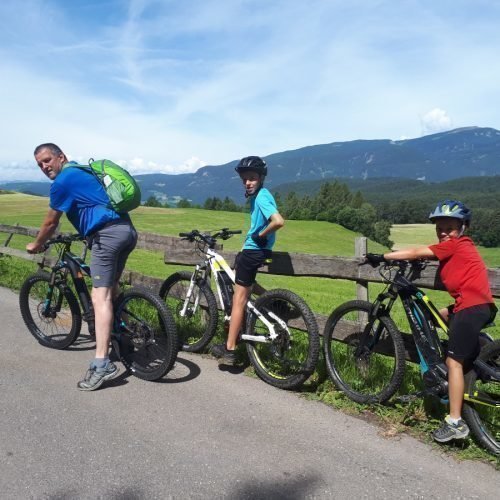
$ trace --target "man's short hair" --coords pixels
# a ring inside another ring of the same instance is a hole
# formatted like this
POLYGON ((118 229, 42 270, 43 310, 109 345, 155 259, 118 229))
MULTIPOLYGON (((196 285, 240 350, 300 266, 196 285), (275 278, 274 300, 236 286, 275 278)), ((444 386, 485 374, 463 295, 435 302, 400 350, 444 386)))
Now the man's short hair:
POLYGON ((45 149, 49 149, 53 154, 58 156, 59 155, 63 154, 64 155, 63 151, 55 144, 53 143, 44 143, 37 146, 34 151, 34 156, 36 156, 41 150, 45 149))

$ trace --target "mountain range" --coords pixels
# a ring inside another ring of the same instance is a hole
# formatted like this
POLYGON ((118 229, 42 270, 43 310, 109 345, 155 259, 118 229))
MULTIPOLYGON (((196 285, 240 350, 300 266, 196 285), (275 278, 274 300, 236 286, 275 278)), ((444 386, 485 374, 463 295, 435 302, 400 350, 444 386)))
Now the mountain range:
MULTIPOLYGON (((480 176, 494 176, 500 174, 500 131, 492 128, 466 127, 412 139, 398 140, 358 140, 310 146, 265 156, 269 172, 265 185, 273 191, 280 190, 280 185, 286 184, 289 191, 291 184, 302 181, 320 181, 337 178, 351 180, 361 192, 364 182, 377 178, 401 178, 431 182, 438 182, 465 177, 480 176)), ((230 198, 239 203, 243 194, 240 179, 234 171, 238 159, 223 165, 204 166, 194 173, 174 175, 162 174, 136 175, 141 187, 143 201, 153 196, 173 204, 181 198, 186 198, 195 203, 202 203, 209 197, 230 198)), ((50 184, 46 182, 10 182, 0 185, 0 189, 5 189, 47 196, 50 184)))

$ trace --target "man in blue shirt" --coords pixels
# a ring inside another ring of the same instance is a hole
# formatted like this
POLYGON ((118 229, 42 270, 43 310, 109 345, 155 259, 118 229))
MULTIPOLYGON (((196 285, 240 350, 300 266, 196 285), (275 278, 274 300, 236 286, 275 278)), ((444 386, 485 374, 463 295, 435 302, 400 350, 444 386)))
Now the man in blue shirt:
POLYGON ((273 246, 275 242, 275 232, 284 226, 284 219, 279 213, 273 196, 263 185, 267 170, 266 162, 256 155, 242 158, 235 170, 240 176, 245 187, 245 196, 250 199, 251 226, 248 232, 241 252, 237 255, 235 263, 235 282, 232 309, 227 343, 213 346, 212 353, 215 357, 221 358, 228 364, 234 364, 236 360, 235 351, 239 333, 243 323, 246 304, 248 300, 254 283, 258 268, 271 258, 273 246))
POLYGON ((79 168, 71 168, 76 162, 69 162, 66 156, 58 146, 52 143, 46 143, 38 146, 33 153, 38 165, 44 174, 53 181, 50 191, 49 210, 35 240, 25 247, 29 253, 41 252, 46 241, 52 237, 58 226, 61 217, 64 212, 79 234, 86 237, 91 249, 92 302, 95 316, 96 354, 85 377, 76 386, 81 390, 94 390, 117 375, 119 370, 109 359, 109 346, 113 321, 113 299, 118 295, 118 281, 124 269, 127 258, 136 245, 137 235, 128 215, 120 215, 111 208, 108 197, 99 181, 91 174, 79 168))

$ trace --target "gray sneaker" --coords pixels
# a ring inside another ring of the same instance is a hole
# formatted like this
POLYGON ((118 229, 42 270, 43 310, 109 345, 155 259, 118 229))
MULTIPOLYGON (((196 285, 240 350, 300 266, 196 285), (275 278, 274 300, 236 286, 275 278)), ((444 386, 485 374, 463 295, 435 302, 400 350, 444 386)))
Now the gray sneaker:
POLYGON ((459 419, 457 424, 450 423, 446 418, 443 425, 438 429, 433 432, 433 437, 435 441, 442 443, 450 441, 454 439, 462 439, 466 438, 469 434, 469 428, 466 423, 463 419, 459 419))
POLYGON ((90 391, 98 389, 105 381, 110 380, 117 376, 119 372, 119 370, 115 364, 109 361, 104 368, 96 368, 91 365, 86 374, 83 380, 79 381, 77 385, 78 389, 85 391, 90 391))

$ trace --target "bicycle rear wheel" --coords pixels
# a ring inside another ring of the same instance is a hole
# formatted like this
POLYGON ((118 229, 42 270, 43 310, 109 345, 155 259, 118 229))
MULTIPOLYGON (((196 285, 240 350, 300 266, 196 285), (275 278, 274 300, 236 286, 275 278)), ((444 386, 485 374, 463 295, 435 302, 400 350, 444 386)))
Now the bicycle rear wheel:
POLYGON ((178 346, 175 323, 170 312, 163 301, 157 296, 148 290, 137 287, 133 287, 119 295, 115 309, 115 325, 114 340, 119 342, 119 354, 121 362, 136 376, 145 380, 156 380, 162 377, 172 368, 177 356, 178 346))
MULTIPOLYGON (((474 369, 468 372, 465 377, 465 399, 462 413, 464 418, 468 424, 473 435, 479 444, 494 454, 500 455, 500 381, 495 380, 491 377, 484 374, 480 374, 474 369), (467 397, 475 398, 475 397, 487 400, 488 404, 482 404, 467 400, 467 397)), ((490 368, 500 375, 500 341, 497 340, 486 345, 479 354, 478 359, 483 362, 490 368)))
POLYGON ((267 342, 257 342, 247 341, 247 350, 250 361, 259 377, 267 383, 279 388, 290 390, 299 388, 310 376, 314 371, 319 357, 320 343, 318 327, 314 315, 303 299, 290 291, 277 289, 268 291, 261 295, 254 304, 256 308, 273 325, 278 336, 275 340, 270 340, 268 327, 254 314, 248 314, 245 333, 249 335, 259 335, 267 338, 267 342))
POLYGON ((191 280, 192 273, 184 270, 173 274, 166 279, 161 287, 159 295, 166 303, 173 315, 176 324, 179 341, 179 346, 182 350, 192 352, 199 352, 203 351, 215 335, 218 321, 218 311, 215 296, 206 282, 201 280, 196 281, 184 315, 181 317, 181 312, 184 307, 191 280))
POLYGON ((79 304, 74 294, 67 286, 60 284, 53 287, 52 296, 49 303, 50 274, 45 272, 39 272, 27 278, 20 289, 19 301, 22 317, 30 333, 44 346, 55 349, 65 349, 75 342, 80 332, 82 319, 79 304))
POLYGON ((396 393, 403 379, 405 367, 405 352, 402 338, 396 326, 390 317, 382 316, 374 318, 369 316, 372 306, 370 302, 354 300, 341 305, 329 317, 324 331, 323 342, 326 365, 329 375, 337 388, 345 393, 352 400, 359 403, 383 403, 396 393))

